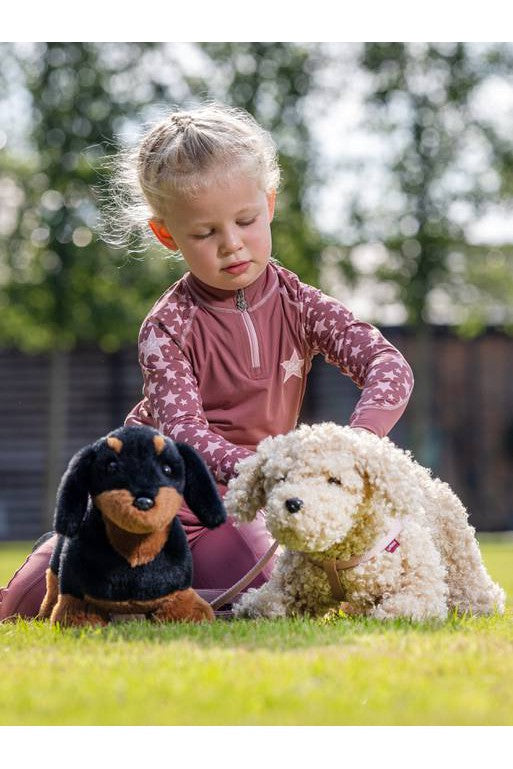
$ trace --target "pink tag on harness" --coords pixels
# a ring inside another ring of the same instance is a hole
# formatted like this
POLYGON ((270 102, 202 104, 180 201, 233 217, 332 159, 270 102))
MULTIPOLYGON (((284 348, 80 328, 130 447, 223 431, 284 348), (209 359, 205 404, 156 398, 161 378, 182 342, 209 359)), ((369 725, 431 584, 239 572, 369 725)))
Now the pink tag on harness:
POLYGON ((394 539, 386 546, 385 550, 390 553, 393 553, 400 545, 400 543, 395 539, 394 539))

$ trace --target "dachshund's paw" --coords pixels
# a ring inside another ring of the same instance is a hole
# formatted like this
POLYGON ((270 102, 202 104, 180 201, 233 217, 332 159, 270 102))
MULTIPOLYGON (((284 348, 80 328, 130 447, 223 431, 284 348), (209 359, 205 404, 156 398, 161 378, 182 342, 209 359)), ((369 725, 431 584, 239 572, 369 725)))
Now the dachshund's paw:
POLYGON ((194 622, 209 621, 213 621, 215 617, 214 611, 210 605, 196 593, 195 589, 189 588, 185 590, 180 590, 173 593, 166 597, 159 607, 152 615, 152 619, 158 622, 181 621, 190 621, 194 622))
POLYGON ((99 612, 88 605, 85 601, 66 594, 61 594, 51 614, 50 621, 52 625, 59 623, 63 627, 70 627, 90 625, 101 626, 106 626, 109 620, 99 612))

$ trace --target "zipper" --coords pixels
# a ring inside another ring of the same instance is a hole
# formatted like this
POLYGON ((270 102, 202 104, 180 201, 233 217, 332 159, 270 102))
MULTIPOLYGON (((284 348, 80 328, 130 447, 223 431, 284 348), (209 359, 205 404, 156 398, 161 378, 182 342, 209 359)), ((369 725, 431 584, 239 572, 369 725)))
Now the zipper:
POLYGON ((248 307, 244 293, 244 289, 238 289, 236 295, 236 304, 237 308, 241 313, 242 317, 248 336, 250 348, 252 367, 255 368, 261 368, 258 340, 254 324, 248 311, 248 307))

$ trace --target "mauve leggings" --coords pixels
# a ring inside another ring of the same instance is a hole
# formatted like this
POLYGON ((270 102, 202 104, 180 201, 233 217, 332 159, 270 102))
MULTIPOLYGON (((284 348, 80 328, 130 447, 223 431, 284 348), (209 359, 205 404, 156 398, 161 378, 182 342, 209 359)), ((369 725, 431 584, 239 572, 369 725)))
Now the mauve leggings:
MULTIPOLYGON (((235 526, 232 518, 212 531, 204 527, 185 505, 178 514, 186 532, 193 559, 193 587, 200 589, 224 589, 230 587, 249 570, 268 549, 272 541, 265 527, 263 515, 260 511, 254 521, 235 526)), ((36 616, 45 593, 45 574, 56 539, 55 535, 29 555, 0 594, 0 620, 15 616, 28 618, 36 616)), ((263 570, 251 583, 250 587, 258 587, 268 580, 273 566, 274 558, 268 562, 263 570)))

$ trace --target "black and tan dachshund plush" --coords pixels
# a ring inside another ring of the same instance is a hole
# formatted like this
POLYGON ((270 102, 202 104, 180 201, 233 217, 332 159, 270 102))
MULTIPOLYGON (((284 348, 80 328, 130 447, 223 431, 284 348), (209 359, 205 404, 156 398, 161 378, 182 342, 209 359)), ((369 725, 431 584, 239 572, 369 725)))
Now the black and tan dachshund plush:
POLYGON ((106 624, 113 614, 140 614, 157 621, 187 620, 191 621, 214 620, 214 611, 192 588, 192 558, 184 531, 176 514, 184 500, 204 525, 211 529, 226 521, 226 512, 214 482, 199 454, 188 445, 170 440, 149 427, 122 427, 78 452, 71 460, 58 489, 54 528, 59 535, 47 572, 47 590, 38 616, 63 625, 106 624))

